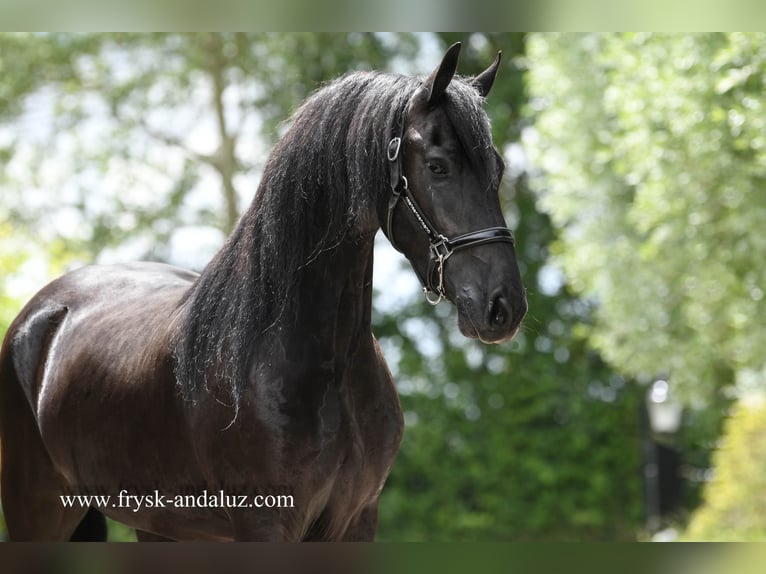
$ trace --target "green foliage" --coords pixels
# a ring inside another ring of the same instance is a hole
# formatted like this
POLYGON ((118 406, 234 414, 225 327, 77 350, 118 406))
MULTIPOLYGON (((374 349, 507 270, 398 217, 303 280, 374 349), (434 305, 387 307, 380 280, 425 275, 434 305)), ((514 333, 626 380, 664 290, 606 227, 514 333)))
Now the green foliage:
POLYGON ((707 485, 704 494, 704 503, 693 516, 684 535, 684 539, 691 541, 766 541, 766 449, 766 403, 761 395, 757 399, 740 401, 728 420, 719 448, 714 455, 715 479, 707 485))
POLYGON ((24 98, 52 82, 60 82, 67 85, 77 77, 74 59, 93 53, 101 43, 98 35, 53 34, 46 37, 38 34, 24 33, 15 34, 3 33, 0 37, 0 74, 4 78, 0 88, 0 120, 11 118, 23 111, 24 98))
MULTIPOLYGON (((575 358, 562 363, 530 350, 535 339, 546 336, 526 332, 512 351, 485 348, 477 344, 446 346, 445 360, 410 376, 399 375, 401 398, 408 423, 401 452, 381 499, 380 536, 383 540, 462 541, 632 539, 640 517, 641 492, 638 477, 640 450, 637 416, 640 398, 635 387, 625 387, 622 378, 599 379, 609 373, 597 358, 583 351, 581 343, 569 346, 575 358)), ((552 344, 565 345, 567 337, 562 334, 552 344)))
POLYGON ((386 70, 396 61, 406 62, 415 56, 418 45, 412 34, 381 35, 370 33, 298 33, 258 35, 251 54, 261 68, 258 75, 260 91, 253 102, 259 111, 263 124, 263 133, 272 140, 279 126, 309 94, 328 81, 343 74, 359 70, 386 70))
POLYGON ((25 260, 26 256, 19 241, 15 240, 13 233, 13 228, 10 223, 0 220, 0 341, 2 341, 4 334, 18 311, 20 302, 13 295, 8 292, 7 283, 8 279, 16 274, 25 260))
POLYGON ((720 400, 719 390, 764 367, 766 301, 764 297, 766 240, 762 231, 766 226, 766 147, 763 91, 766 74, 766 36, 759 34, 664 35, 660 34, 539 34, 530 38, 530 107, 535 120, 535 132, 529 131, 528 146, 543 176, 535 181, 541 208, 550 214, 561 235, 553 250, 575 291, 598 302, 590 339, 610 363, 633 376, 669 375, 687 399, 701 403, 720 400))
POLYGON ((255 174, 262 166, 268 151, 262 139, 275 139, 277 125, 319 84, 352 69, 384 68, 394 53, 405 58, 414 54, 415 42, 411 35, 190 33, 186 34, 0 34, 0 68, 4 79, 0 91, 0 124, 9 126, 0 139, 0 157, 8 167, 1 176, 4 203, 14 219, 34 229, 44 243, 59 238, 93 260, 103 252, 130 244, 135 257, 166 261, 173 232, 181 226, 203 226, 228 232, 255 191, 255 174), (53 213, 67 213, 66 225, 50 219, 53 213))

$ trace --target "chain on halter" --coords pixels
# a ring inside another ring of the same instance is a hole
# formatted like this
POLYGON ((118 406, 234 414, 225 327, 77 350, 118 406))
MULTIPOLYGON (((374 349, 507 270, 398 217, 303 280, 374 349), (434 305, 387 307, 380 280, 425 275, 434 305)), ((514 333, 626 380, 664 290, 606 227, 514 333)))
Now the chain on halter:
POLYGON ((514 233, 507 227, 492 227, 470 232, 451 238, 445 236, 439 232, 421 208, 409 188, 407 178, 403 175, 402 160, 402 149, 407 103, 400 114, 396 135, 390 139, 387 149, 387 155, 390 166, 390 184, 392 192, 388 205, 386 221, 386 233, 390 242, 394 248, 401 252, 393 234, 393 218, 394 212, 401 198, 429 239, 429 258, 427 274, 425 280, 421 279, 426 300, 432 305, 437 305, 442 299, 446 299, 444 284, 445 263, 454 252, 471 247, 493 242, 507 242, 515 245, 514 233))

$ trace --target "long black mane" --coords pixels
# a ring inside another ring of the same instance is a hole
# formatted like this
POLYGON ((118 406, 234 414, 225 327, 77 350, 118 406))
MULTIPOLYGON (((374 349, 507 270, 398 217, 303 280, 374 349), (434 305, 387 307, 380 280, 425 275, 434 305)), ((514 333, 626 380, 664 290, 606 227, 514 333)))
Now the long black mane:
MULTIPOLYGON (((357 229, 377 229, 377 206, 390 192, 386 148, 400 115, 421 82, 418 78, 362 71, 339 79, 316 91, 293 115, 289 129, 275 146, 267 162, 256 196, 219 253, 215 256, 192 287, 185 303, 185 313, 174 350, 176 374, 182 395, 192 400, 214 380, 224 380, 236 405, 248 380, 252 349, 273 343, 282 330, 290 328, 296 320, 292 303, 302 270, 322 253, 333 249, 357 229)), ((499 169, 480 95, 467 82, 452 82, 444 106, 470 161, 481 165, 492 182, 499 181, 499 169)))

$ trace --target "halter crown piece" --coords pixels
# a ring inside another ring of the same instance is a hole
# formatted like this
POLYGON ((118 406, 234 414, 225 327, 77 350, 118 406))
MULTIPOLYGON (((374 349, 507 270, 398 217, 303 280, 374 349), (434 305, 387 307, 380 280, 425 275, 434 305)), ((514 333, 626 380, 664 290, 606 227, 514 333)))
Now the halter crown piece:
POLYGON ((406 111, 409 101, 403 109, 399 117, 399 123, 396 135, 390 140, 387 149, 387 156, 390 166, 390 185, 392 194, 389 200, 386 221, 386 233, 390 242, 395 249, 402 252, 395 240, 393 232, 393 218, 395 210, 401 199, 412 213, 420 226, 428 236, 430 253, 426 278, 421 280, 426 300, 432 305, 436 305, 443 299, 447 299, 444 287, 445 263, 454 252, 471 247, 493 242, 506 242, 515 245, 514 233, 508 227, 492 227, 470 232, 449 238, 439 232, 419 205, 409 188, 407 179, 404 175, 401 163, 406 111))

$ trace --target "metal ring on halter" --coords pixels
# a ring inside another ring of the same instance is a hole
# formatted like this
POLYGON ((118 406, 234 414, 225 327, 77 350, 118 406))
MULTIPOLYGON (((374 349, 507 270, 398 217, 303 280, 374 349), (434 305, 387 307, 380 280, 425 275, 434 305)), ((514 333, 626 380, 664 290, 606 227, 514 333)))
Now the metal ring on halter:
POLYGON ((423 287, 422 289, 426 300, 430 305, 435 306, 439 304, 444 298, 443 295, 430 291, 427 287, 423 287), (432 295, 436 295, 435 299, 432 298, 432 295))
POLYGON ((397 136, 391 139, 388 146, 387 151, 388 161, 392 162, 396 161, 398 158, 401 146, 402 138, 397 136))

